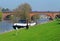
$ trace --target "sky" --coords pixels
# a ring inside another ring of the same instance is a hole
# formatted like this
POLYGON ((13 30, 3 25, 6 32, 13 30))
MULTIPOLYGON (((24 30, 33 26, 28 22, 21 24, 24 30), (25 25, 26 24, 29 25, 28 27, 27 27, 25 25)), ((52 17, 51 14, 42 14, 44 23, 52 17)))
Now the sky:
POLYGON ((23 3, 27 3, 31 5, 33 11, 60 11, 60 0, 0 0, 0 7, 7 8, 9 8, 11 10, 16 8, 23 3))

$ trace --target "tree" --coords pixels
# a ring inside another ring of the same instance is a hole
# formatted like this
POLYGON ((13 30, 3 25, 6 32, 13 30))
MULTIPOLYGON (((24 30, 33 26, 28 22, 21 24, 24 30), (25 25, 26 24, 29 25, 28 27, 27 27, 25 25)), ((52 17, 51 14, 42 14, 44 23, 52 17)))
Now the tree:
POLYGON ((56 15, 56 19, 59 25, 60 23, 60 14, 58 15, 56 15))
POLYGON ((28 17, 28 20, 30 16, 29 15, 29 14, 31 11, 32 10, 30 5, 27 3, 23 3, 25 4, 21 4, 18 8, 17 7, 14 11, 15 20, 16 18, 21 19, 27 19, 28 17))
POLYGON ((37 14, 33 16, 33 21, 35 21, 37 25, 37 21, 40 17, 40 16, 41 15, 37 14))
POLYGON ((0 8, 0 22, 2 19, 2 8, 0 8))
POLYGON ((2 12, 0 12, 0 22, 2 19, 2 12))
POLYGON ((10 9, 8 8, 2 8, 2 12, 10 12, 10 9))
POLYGON ((0 6, 0 12, 2 12, 2 8, 0 6))

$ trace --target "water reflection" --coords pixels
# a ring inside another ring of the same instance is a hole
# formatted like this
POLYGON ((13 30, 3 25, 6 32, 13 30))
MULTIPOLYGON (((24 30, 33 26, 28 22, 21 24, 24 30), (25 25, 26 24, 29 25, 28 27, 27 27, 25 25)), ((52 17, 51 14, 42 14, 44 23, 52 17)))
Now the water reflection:
POLYGON ((44 18, 37 20, 38 25, 39 24, 44 23, 49 21, 49 19, 47 18, 44 18))

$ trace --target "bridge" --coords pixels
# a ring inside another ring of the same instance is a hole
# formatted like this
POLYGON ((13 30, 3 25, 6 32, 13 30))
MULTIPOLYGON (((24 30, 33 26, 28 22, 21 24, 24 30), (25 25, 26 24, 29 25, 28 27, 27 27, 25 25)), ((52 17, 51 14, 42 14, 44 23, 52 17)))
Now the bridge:
MULTIPOLYGON (((46 16, 51 18, 53 19, 57 16, 55 15, 59 15, 60 13, 60 12, 53 12, 43 11, 37 12, 39 11, 33 11, 35 12, 30 12, 30 18, 35 15, 37 14, 42 15, 46 15, 46 16)), ((5 20, 8 16, 13 15, 13 12, 3 12, 3 18, 1 19, 5 20)))

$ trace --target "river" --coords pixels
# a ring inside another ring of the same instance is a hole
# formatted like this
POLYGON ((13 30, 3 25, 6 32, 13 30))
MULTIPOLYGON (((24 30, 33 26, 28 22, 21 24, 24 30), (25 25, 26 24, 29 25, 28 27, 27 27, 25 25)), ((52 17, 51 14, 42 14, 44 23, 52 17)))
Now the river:
POLYGON ((0 22, 0 33, 6 32, 14 29, 12 27, 13 25, 13 24, 7 21, 4 21, 0 22))
MULTIPOLYGON (((13 26, 12 28, 13 24, 11 22, 7 21, 1 21, 0 24, 0 33, 3 33, 8 31, 13 30, 13 26)), ((49 19, 42 18, 44 19, 40 19, 36 22, 39 24, 49 21, 49 19)))

